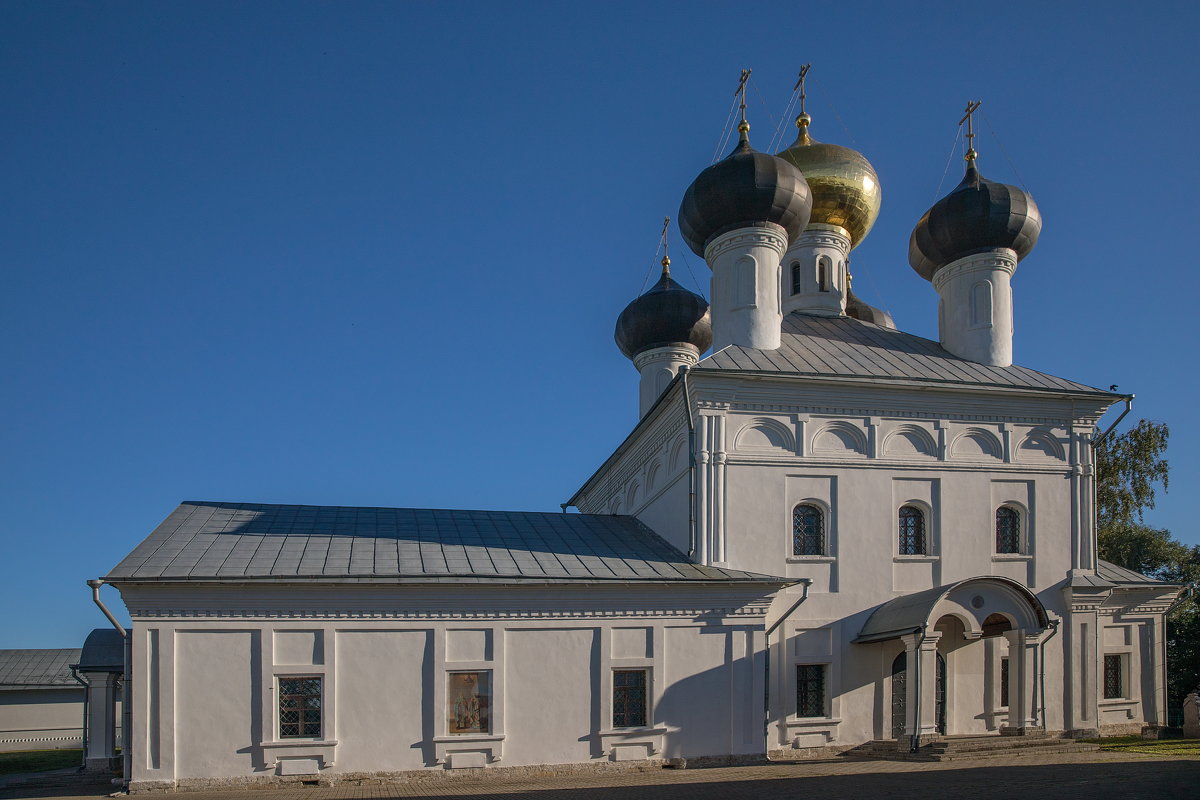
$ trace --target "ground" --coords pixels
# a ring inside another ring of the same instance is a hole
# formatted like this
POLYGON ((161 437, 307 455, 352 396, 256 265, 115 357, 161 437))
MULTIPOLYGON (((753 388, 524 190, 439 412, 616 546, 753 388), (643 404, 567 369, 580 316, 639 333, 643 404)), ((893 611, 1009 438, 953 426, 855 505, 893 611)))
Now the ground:
POLYGON ((45 771, 76 767, 82 763, 82 749, 60 749, 58 750, 16 751, 0 753, 0 775, 45 771))
MULTIPOLYGON (((781 800, 827 797, 842 800, 941 800, 1029 797, 1041 800, 1063 800, 1087 797, 1091 800, 1167 797, 1195 797, 1200 781, 1200 757, 1155 755, 1124 752, 1098 752, 1081 754, 1034 756, 959 762, 927 763, 840 760, 767 764, 755 766, 539 778, 507 781, 492 775, 457 780, 437 786, 409 787, 386 785, 322 787, 294 786, 282 789, 186 793, 187 800, 350 800, 357 798, 437 797, 458 800, 661 800, 759 800, 766 795, 781 800)), ((103 797, 113 788, 95 784, 82 786, 0 787, 0 798, 34 798, 72 800, 103 797)))

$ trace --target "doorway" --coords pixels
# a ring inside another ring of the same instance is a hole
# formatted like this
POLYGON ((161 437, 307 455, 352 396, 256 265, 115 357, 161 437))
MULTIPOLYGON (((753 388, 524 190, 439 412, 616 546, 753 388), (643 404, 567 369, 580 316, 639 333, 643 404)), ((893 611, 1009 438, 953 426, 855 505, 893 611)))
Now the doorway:
MULTIPOLYGON (((893 661, 891 673, 891 703, 892 737, 898 739, 905 735, 907 711, 907 652, 901 652, 893 661)), ((939 734, 946 735, 946 695, 947 669, 945 657, 940 652, 936 654, 935 712, 936 729, 939 734)))

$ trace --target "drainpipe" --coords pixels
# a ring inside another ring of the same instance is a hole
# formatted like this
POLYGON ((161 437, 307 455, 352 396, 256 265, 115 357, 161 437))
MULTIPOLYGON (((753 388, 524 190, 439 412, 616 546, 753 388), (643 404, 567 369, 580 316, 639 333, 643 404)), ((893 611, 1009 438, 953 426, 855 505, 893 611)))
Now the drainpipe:
POLYGON ((802 586, 802 596, 765 631, 764 688, 764 739, 766 759, 771 760, 769 755, 770 749, 770 665, 771 659, 770 636, 796 609, 808 599, 812 579, 805 578, 798 581, 802 586))
POLYGON ((1059 620, 1049 620, 1050 634, 1041 641, 1037 651, 1038 667, 1039 707, 1039 718, 1034 720, 1036 726, 1039 720, 1044 731, 1047 727, 1046 716, 1045 685, 1045 644, 1057 634, 1060 622, 1059 620))
POLYGON ((688 553, 689 559, 694 557, 697 545, 698 534, 696 530, 695 509, 696 462, 695 457, 695 431, 688 382, 689 366, 683 365, 680 369, 688 430, 689 505, 689 519, 688 523, 690 547, 688 553))
MULTIPOLYGON (((919 632, 921 636, 915 649, 914 668, 914 695, 916 699, 914 711, 914 726, 910 742, 910 753, 917 753, 919 749, 921 722, 921 654, 927 635, 927 624, 913 630, 913 634, 919 632)), ((935 660, 935 672, 936 670, 936 658, 935 660)))
POLYGON ((1124 397, 1125 408, 1118 418, 1101 434, 1092 441, 1093 448, 1098 447, 1112 431, 1130 412, 1135 395, 1129 395, 1124 397))
POLYGON ((87 580, 87 585, 92 588, 92 597, 93 601, 121 636, 123 638, 128 638, 128 632, 118 621, 106 606, 100 597, 100 589, 104 581, 100 579, 87 580))

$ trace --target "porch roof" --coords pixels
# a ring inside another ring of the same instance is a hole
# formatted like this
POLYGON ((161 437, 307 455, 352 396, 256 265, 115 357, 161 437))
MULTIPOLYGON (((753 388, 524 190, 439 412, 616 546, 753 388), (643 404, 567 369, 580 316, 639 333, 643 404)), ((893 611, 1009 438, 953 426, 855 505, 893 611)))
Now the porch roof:
POLYGON ((884 641, 922 630, 930 624, 930 617, 938 603, 956 589, 972 583, 997 583, 1013 589, 1028 602, 1038 621, 1044 627, 1049 624, 1048 617, 1042 604, 1028 589, 1015 580, 997 576, 980 576, 898 597, 886 602, 874 610, 853 643, 870 643, 884 641))

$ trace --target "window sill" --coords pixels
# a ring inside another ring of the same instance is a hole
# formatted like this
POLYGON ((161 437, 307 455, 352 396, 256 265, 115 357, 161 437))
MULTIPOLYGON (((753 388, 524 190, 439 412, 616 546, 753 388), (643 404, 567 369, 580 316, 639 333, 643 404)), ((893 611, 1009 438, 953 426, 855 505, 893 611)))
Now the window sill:
POLYGON ((935 555, 929 555, 895 555, 892 560, 897 563, 930 563, 938 561, 939 557, 935 555))
POLYGON ((793 563, 797 564, 810 563, 832 563, 836 561, 836 557, 825 555, 793 555, 786 558, 786 563, 793 563))
POLYGON ((1108 707, 1125 707, 1134 706, 1140 703, 1140 698, 1108 698, 1099 700, 1098 705, 1108 707))
POLYGON ((842 718, 824 717, 790 717, 785 721, 785 725, 789 728, 804 727, 828 727, 841 724, 842 718))
POLYGON ((304 748, 327 747, 335 747, 339 744, 338 740, 310 739, 299 738, 292 739, 265 741, 259 743, 260 747, 269 749, 278 748, 304 748))
POLYGON ((496 742, 505 740, 505 734, 481 734, 465 733, 463 734, 450 734, 433 737, 432 742, 437 743, 487 742, 496 742))
POLYGON ((1007 553, 1005 554, 995 554, 991 557, 993 562, 1029 562, 1033 560, 1033 555, 1014 553, 1007 553))

